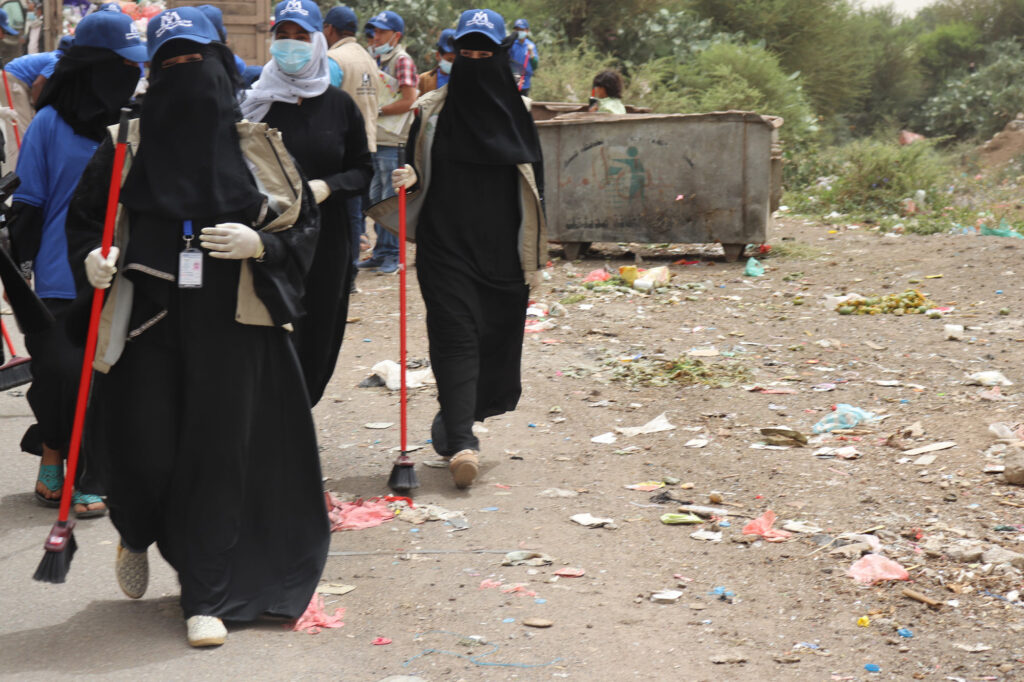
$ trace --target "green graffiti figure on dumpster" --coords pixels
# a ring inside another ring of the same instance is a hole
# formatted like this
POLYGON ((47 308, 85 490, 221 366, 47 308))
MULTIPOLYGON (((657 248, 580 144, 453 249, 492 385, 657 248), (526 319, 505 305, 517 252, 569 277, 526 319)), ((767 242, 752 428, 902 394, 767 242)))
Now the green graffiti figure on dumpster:
POLYGON ((611 166, 608 170, 609 180, 618 180, 620 185, 622 180, 627 179, 628 185, 628 192, 625 197, 630 202, 637 200, 643 201, 646 182, 646 173, 642 161, 638 158, 639 150, 634 146, 630 146, 626 152, 627 158, 618 158, 612 159, 612 164, 622 164, 611 166))

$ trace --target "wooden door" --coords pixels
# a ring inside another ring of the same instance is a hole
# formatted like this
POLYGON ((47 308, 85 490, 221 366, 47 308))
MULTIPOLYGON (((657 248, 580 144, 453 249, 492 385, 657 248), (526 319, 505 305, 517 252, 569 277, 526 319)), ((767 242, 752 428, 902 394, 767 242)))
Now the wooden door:
POLYGON ((230 48, 250 65, 263 65, 269 60, 268 43, 268 35, 272 12, 271 0, 255 0, 210 2, 206 0, 168 0, 167 7, 175 7, 205 4, 215 5, 222 10, 230 48))

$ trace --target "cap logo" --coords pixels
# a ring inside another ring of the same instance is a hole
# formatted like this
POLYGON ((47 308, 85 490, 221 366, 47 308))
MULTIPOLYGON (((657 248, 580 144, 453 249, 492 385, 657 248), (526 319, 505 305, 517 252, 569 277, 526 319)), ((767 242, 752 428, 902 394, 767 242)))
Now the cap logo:
POLYGON ((489 19, 485 11, 479 11, 474 14, 467 22, 465 26, 467 27, 476 26, 481 26, 494 30, 494 24, 489 19))
POLYGON ((302 7, 301 0, 289 0, 282 12, 282 14, 289 13, 296 13, 304 16, 308 16, 309 12, 302 7))
POLYGON ((387 22, 387 17, 386 12, 382 12, 375 17, 374 17, 372 21, 379 22, 387 22))
POLYGON ((161 21, 155 35, 158 38, 162 37, 164 33, 181 27, 190 28, 194 25, 191 20, 182 19, 178 13, 173 11, 164 13, 161 17, 161 21))
POLYGON ((125 34, 125 39, 130 42, 135 41, 141 41, 141 35, 138 30, 138 28, 133 25, 131 31, 125 34))
POLYGON ((109 11, 114 12, 121 13, 121 9, 117 6, 113 4, 106 4, 102 9, 102 11, 109 11))

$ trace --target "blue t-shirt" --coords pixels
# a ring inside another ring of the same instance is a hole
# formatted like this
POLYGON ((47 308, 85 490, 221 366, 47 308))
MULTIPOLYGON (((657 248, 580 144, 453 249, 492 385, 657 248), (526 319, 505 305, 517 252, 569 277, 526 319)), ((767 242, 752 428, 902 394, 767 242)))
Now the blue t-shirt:
POLYGON ((16 58, 7 63, 4 69, 8 74, 17 78, 30 87, 39 75, 43 75, 48 78, 52 73, 61 53, 56 51, 26 55, 16 58))
POLYGON ((436 87, 439 89, 448 83, 451 74, 447 74, 439 68, 438 68, 436 73, 437 77, 436 87))
POLYGON ((83 172, 99 145, 96 141, 77 135, 52 106, 46 106, 38 112, 25 132, 17 163, 16 172, 21 182, 12 199, 43 209, 43 225, 40 247, 34 263, 35 291, 42 298, 74 299, 76 292, 72 273, 68 260, 65 224, 68 207, 83 172))
POLYGON ((233 54, 234 61, 240 75, 244 74, 247 67, 246 62, 236 54, 233 54))
POLYGON ((533 67, 527 57, 528 48, 532 48, 532 53, 534 57, 539 57, 537 47, 533 41, 528 38, 523 41, 515 40, 512 45, 509 51, 509 55, 512 69, 517 85, 523 72, 525 62, 525 78, 521 89, 526 90, 530 88, 533 71, 533 67))

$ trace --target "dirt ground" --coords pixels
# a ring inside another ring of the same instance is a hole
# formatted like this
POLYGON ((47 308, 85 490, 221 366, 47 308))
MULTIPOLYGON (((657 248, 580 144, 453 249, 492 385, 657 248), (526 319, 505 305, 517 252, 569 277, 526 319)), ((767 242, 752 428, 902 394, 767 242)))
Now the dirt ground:
MULTIPOLYGON (((1024 564, 1024 493, 996 473, 1013 446, 998 443, 988 424, 1022 422, 1019 393, 1024 320, 1019 279, 1021 245, 1017 240, 959 235, 884 236, 863 227, 834 230, 791 217, 776 222, 764 277, 744 277, 744 263, 727 263, 711 249, 682 245, 661 248, 600 244, 587 260, 567 263, 554 257, 536 300, 550 304, 565 299, 567 312, 525 339, 520 409, 485 422, 480 479, 469 491, 456 491, 428 445, 414 454, 421 483, 414 501, 464 512, 467 530, 439 520, 415 525, 396 519, 370 529, 336 532, 324 582, 356 586, 344 596, 326 595, 327 609, 345 608, 345 628, 318 633, 316 650, 340 656, 359 680, 411 674, 430 680, 517 679, 1019 679, 1024 669, 1024 602, 1018 602, 1024 564), (826 293, 889 294, 915 288, 951 310, 938 320, 926 315, 841 315, 821 305, 826 293), (761 427, 783 425, 805 434, 839 402, 886 417, 845 435, 825 435, 803 447, 757 449, 761 427), (652 294, 583 289, 579 283, 592 269, 634 264, 639 254, 645 267, 671 265, 671 285, 652 294), (846 573, 866 547, 841 533, 873 533, 882 554, 908 569, 911 581, 861 586, 846 573), (659 517, 679 506, 650 499, 660 493, 705 506, 713 492, 730 515, 698 526, 661 524, 659 517), (743 537, 742 526, 766 511, 813 526, 780 543, 743 537), (641 426, 663 413, 675 429, 602 443, 590 439, 622 427, 641 426), (1015 384, 998 390, 964 384, 969 373, 997 369, 1015 384), (533 550, 553 558, 549 566, 502 566, 506 551, 533 550), (614 519, 614 528, 586 528, 569 520, 579 512, 614 519), (667 480, 672 484, 652 493, 626 489, 626 484, 667 480), (668 588, 683 592, 676 603, 652 603, 651 594, 668 588), (903 451, 946 440, 956 445, 921 456, 903 451), (859 458, 828 457, 820 448, 855 447, 859 458), (681 375, 666 379, 665 361, 689 358, 681 375), (708 384, 682 385, 700 361, 708 384), (722 531, 721 542, 692 539, 697 530, 722 531), (946 324, 966 326, 962 340, 946 340, 946 324), (908 587, 939 604, 933 608, 903 595, 908 587), (532 617, 553 622, 544 629, 523 626, 532 617), (557 577, 563 568, 584 569, 583 577, 557 577), (376 636, 394 640, 388 646, 370 646, 376 636), (571 497, 547 497, 555 487, 571 497)), ((328 490, 362 499, 383 494, 398 437, 398 395, 382 387, 356 388, 377 361, 397 358, 397 276, 361 274, 337 374, 316 411, 328 490), (384 430, 365 428, 373 422, 396 422, 384 430)), ((410 392, 410 443, 425 444, 437 403, 430 386, 410 392)), ((410 358, 427 357, 422 304, 411 276, 410 358)))

